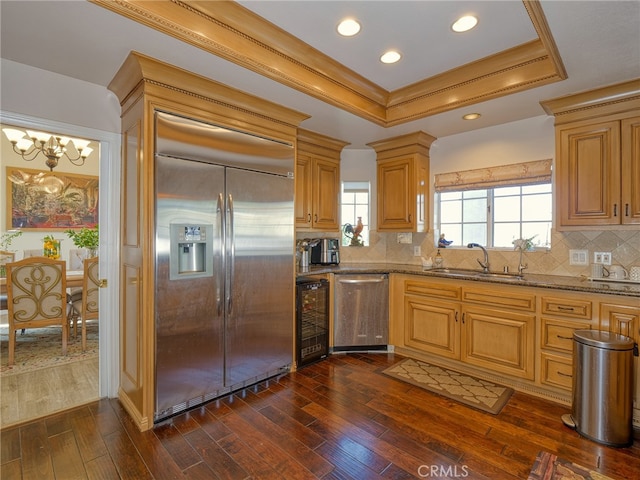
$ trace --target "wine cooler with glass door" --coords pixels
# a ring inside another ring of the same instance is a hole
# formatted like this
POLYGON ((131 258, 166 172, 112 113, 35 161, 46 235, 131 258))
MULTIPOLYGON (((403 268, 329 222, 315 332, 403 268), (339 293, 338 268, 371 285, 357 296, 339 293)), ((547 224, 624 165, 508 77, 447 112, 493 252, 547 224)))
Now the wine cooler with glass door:
POLYGON ((329 317, 329 282, 325 279, 302 277, 297 280, 296 285, 296 357, 298 368, 325 359, 328 353, 329 317))

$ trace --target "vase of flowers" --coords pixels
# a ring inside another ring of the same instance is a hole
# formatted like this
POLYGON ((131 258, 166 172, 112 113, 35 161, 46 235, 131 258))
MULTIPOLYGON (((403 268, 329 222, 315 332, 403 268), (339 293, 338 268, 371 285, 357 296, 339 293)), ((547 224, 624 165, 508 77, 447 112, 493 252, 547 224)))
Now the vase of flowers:
POLYGON ((61 244, 61 240, 55 238, 51 235, 46 235, 43 240, 43 255, 48 258, 56 260, 60 258, 61 244))
POLYGON ((67 229, 65 232, 77 247, 87 249, 89 258, 96 257, 99 244, 99 228, 97 224, 93 228, 85 227, 78 230, 67 229))

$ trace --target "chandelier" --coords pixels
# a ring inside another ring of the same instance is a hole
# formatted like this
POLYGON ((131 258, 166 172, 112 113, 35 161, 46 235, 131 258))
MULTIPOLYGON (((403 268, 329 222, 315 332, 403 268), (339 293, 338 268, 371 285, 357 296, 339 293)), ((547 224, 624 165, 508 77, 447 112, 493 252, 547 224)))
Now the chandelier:
POLYGON ((3 132, 12 144, 14 152, 20 155, 26 161, 33 161, 41 152, 46 158, 45 164, 52 171, 58 165, 58 161, 64 154, 73 165, 82 166, 93 149, 88 146, 90 142, 89 140, 78 139, 55 135, 44 132, 29 130, 24 131, 13 128, 2 128, 3 132), (67 147, 71 147, 71 152, 75 151, 75 153, 70 153, 67 147))

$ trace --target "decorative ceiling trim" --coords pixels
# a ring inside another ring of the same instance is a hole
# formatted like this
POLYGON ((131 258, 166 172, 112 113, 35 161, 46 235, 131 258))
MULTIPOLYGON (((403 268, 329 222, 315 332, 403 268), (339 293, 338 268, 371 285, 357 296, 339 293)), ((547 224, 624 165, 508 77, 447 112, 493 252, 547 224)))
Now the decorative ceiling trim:
POLYGON ((393 126, 565 79, 566 73, 538 0, 522 0, 539 38, 512 48, 390 92, 386 90, 233 1, 191 1, 171 0, 150 2, 143 0, 88 0, 93 3, 276 81, 384 127, 393 126))
POLYGON ((622 114, 640 111, 640 79, 636 78, 632 80, 610 85, 596 89, 573 94, 540 102, 546 113, 555 116, 556 125, 609 115, 622 114))

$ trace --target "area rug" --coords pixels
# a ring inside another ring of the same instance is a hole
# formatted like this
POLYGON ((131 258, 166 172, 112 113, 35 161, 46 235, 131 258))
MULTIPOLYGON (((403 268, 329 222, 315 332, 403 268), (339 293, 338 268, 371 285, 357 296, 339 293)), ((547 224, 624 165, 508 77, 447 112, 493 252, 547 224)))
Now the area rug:
POLYGON ((0 326, 0 376, 14 375, 52 366, 56 366, 98 357, 98 321, 93 322, 87 322, 87 347, 85 352, 82 351, 81 336, 79 331, 76 339, 72 337, 68 340, 66 356, 62 355, 61 340, 61 327, 51 327, 25 330, 24 335, 18 331, 15 355, 15 364, 11 367, 7 365, 8 361, 8 328, 6 324, 0 326))
POLYGON ((494 414, 499 413, 513 393, 513 389, 457 372, 414 359, 406 359, 382 371, 387 375, 404 381, 416 386, 486 412, 494 414))
POLYGON ((527 480, 582 480, 612 480, 611 478, 589 469, 558 457, 548 452, 542 451, 538 453, 527 480))

